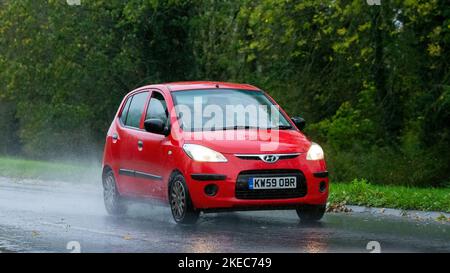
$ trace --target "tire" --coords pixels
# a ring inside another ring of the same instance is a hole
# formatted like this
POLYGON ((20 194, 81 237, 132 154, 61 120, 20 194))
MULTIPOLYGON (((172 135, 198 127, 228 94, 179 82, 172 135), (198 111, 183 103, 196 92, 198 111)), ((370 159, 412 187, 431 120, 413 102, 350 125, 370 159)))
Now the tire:
POLYGON ((117 189, 116 179, 115 179, 113 171, 109 169, 103 176, 103 186, 104 192, 103 190, 104 202, 107 213, 114 216, 122 215, 126 213, 127 209, 125 204, 117 189))
POLYGON ((301 221, 309 223, 313 222, 317 222, 321 220, 323 217, 326 211, 326 205, 304 205, 299 207, 298 207, 296 211, 301 221))
POLYGON ((177 174, 172 180, 169 187, 169 202, 173 217, 176 223, 181 224, 195 224, 199 217, 200 212, 194 208, 184 177, 180 174, 177 174))

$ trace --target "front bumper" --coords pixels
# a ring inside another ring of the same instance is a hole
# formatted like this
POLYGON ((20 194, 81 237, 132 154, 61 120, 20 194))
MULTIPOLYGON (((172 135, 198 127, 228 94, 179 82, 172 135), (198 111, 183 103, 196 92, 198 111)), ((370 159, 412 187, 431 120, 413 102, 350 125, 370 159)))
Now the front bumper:
POLYGON ((273 164, 266 163, 256 160, 245 160, 238 158, 233 155, 224 155, 228 158, 228 163, 202 163, 190 161, 189 165, 183 169, 187 171, 184 175, 186 179, 191 197, 195 208, 203 210, 217 210, 268 209, 272 209, 294 207, 303 204, 318 205, 322 205, 326 204, 328 197, 329 180, 327 174, 325 161, 306 161, 306 154, 301 154, 298 158, 281 160, 273 164), (238 190, 242 190, 242 184, 240 188, 238 183, 242 182, 242 174, 251 173, 255 174, 262 173, 270 173, 275 174, 280 170, 280 177, 287 172, 297 172, 304 177, 304 189, 299 188, 297 193, 278 194, 275 192, 265 192, 263 197, 255 195, 251 196, 240 195, 238 190), (217 185, 218 189, 216 196, 208 196, 205 192, 205 188, 209 185, 217 185))

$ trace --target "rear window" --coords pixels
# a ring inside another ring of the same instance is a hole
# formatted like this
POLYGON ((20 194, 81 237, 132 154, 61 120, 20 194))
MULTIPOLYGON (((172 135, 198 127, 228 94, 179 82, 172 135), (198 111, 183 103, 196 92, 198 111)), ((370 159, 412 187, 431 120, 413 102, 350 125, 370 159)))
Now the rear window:
POLYGON ((121 115, 120 119, 123 125, 124 123, 125 125, 126 121, 128 114, 130 106, 132 99, 132 97, 129 97, 125 105, 121 115))
POLYGON ((135 128, 139 128, 140 126, 140 122, 149 93, 150 92, 142 92, 144 93, 139 93, 133 96, 128 112, 127 117, 124 124, 127 126, 135 128))

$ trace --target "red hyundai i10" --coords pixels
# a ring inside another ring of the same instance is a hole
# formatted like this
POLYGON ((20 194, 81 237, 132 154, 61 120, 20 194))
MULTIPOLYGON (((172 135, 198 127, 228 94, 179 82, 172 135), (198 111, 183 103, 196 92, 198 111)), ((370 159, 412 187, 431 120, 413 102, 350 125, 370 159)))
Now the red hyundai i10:
POLYGON ((250 85, 215 82, 184 82, 147 86, 134 90, 124 98, 108 132, 104 151, 103 172, 104 202, 108 213, 114 215, 126 213, 126 200, 154 200, 169 204, 175 222, 184 224, 195 223, 201 213, 232 210, 287 209, 296 210, 302 221, 318 221, 324 216, 328 195, 329 181, 323 150, 319 145, 310 141, 302 132, 306 122, 301 118, 289 118, 273 99, 259 88, 250 85))

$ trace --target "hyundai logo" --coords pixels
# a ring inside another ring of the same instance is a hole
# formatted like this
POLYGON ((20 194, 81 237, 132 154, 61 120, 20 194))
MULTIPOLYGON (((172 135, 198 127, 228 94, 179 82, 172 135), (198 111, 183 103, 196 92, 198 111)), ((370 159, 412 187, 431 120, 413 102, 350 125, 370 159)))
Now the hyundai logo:
POLYGON ((264 155, 260 157, 262 161, 263 161, 267 163, 276 163, 280 158, 279 156, 275 155, 264 155))

